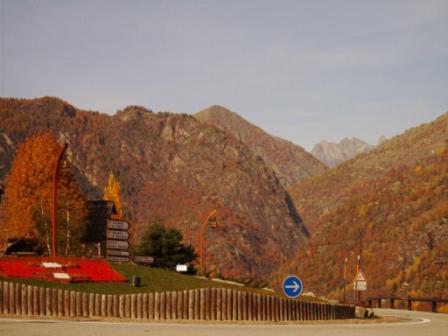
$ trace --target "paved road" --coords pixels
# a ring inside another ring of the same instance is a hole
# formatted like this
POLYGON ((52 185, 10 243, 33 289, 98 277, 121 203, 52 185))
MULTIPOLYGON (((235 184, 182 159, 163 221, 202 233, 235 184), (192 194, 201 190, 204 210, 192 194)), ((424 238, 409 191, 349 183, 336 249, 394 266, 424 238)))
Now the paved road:
POLYGON ((247 336, 290 335, 318 336, 323 335, 349 336, 354 335, 383 336, 443 336, 448 336, 448 315, 383 309, 375 311, 380 315, 409 317, 415 320, 411 322, 364 324, 331 324, 297 325, 223 325, 201 324, 123 323, 93 322, 45 321, 30 321, 7 319, 0 319, 0 336, 87 336, 144 335, 149 336, 153 335, 206 336, 211 335, 215 336, 228 335, 234 336, 243 335, 247 336))

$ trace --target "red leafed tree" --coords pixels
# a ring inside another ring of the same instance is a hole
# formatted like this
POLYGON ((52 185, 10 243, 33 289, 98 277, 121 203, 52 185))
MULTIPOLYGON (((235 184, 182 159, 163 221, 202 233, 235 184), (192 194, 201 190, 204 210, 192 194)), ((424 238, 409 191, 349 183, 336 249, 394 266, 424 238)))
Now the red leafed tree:
MULTIPOLYGON (((49 251, 51 236, 51 195, 53 170, 57 160, 61 147, 53 135, 48 132, 40 135, 30 138, 19 147, 16 153, 9 176, 7 178, 7 184, 5 192, 5 205, 6 221, 0 225, 7 225, 2 230, 9 237, 34 237, 49 251)), ((70 170, 69 162, 64 160, 59 171, 58 192, 58 250, 60 254, 70 255, 79 253, 81 240, 85 227, 85 217, 87 213, 86 201, 80 192, 76 179, 70 170)))

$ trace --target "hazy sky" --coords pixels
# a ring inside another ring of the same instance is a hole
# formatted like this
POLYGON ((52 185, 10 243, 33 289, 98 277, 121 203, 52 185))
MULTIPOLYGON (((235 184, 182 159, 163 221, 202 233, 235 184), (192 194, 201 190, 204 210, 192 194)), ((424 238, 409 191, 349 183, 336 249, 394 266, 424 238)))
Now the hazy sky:
POLYGON ((448 0, 363 1, 243 1, 92 1, 0 0, 0 95, 21 97, 58 96, 78 107, 112 113, 128 105, 143 105, 153 110, 193 113, 212 104, 222 104, 270 132, 299 144, 308 149, 321 140, 338 141, 342 138, 356 136, 375 144, 381 133, 390 136, 423 122, 430 121, 448 110, 448 0))

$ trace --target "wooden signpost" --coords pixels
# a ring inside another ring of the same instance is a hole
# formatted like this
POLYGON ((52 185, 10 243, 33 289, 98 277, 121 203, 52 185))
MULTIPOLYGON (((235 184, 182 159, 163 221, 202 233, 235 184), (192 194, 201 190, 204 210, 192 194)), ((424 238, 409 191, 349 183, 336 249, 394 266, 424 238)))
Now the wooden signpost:
POLYGON ((129 222, 122 220, 107 220, 106 243, 106 256, 109 261, 118 262, 129 262, 129 248, 130 246, 128 241, 129 237, 129 222))

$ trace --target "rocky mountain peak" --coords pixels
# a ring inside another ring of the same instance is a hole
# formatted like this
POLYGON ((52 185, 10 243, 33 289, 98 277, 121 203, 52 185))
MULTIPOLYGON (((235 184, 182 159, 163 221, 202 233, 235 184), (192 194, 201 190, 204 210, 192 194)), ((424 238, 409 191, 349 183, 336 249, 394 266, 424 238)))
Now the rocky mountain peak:
POLYGON ((350 138, 346 138, 342 139, 339 143, 335 143, 324 140, 314 146, 311 152, 314 157, 327 164, 328 166, 333 167, 356 156, 356 155, 368 152, 375 147, 355 137, 350 138))
POLYGON ((135 105, 131 105, 126 107, 122 110, 117 111, 116 115, 114 116, 122 121, 130 121, 139 120, 149 113, 152 113, 152 111, 142 106, 135 105))
POLYGON ((226 132, 246 145, 267 164, 272 167, 283 185, 287 187, 296 182, 310 177, 325 171, 326 166, 315 158, 309 153, 299 146, 288 141, 269 134, 260 128, 254 125, 236 113, 224 107, 218 105, 214 105, 195 114, 194 117, 204 123, 210 124, 226 132))

